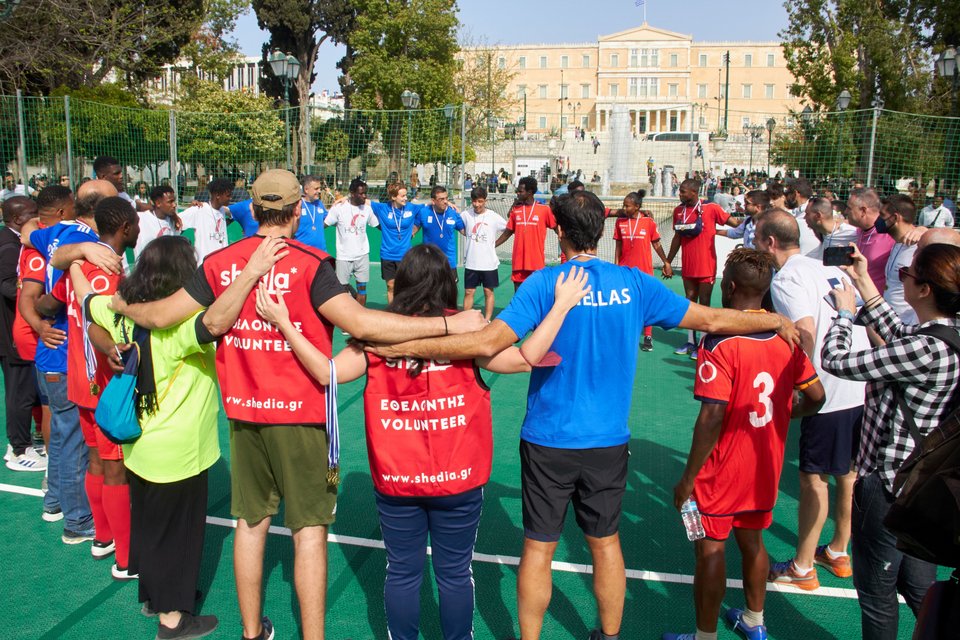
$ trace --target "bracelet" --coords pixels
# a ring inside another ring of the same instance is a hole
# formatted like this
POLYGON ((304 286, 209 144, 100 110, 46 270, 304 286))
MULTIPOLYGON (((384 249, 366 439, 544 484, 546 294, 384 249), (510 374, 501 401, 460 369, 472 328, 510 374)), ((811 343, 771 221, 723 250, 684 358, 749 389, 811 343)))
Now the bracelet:
POLYGON ((864 303, 864 307, 869 309, 879 303, 879 301, 883 299, 883 295, 878 293, 878 294, 868 300, 864 303))
POLYGON ((855 318, 853 313, 846 309, 839 309, 837 318, 844 318, 853 322, 855 318))
POLYGON ((445 336, 449 335, 449 331, 446 316, 442 316, 444 327, 445 332, 444 333, 445 336))

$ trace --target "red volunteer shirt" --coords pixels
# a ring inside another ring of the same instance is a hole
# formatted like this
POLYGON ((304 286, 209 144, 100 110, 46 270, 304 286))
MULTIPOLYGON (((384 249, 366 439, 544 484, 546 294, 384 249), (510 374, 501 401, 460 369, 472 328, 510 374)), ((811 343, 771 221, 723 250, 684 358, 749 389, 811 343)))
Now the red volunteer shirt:
POLYGON ((694 495, 702 513, 714 516, 724 516, 753 511, 770 511, 775 505, 792 405, 794 389, 804 389, 818 379, 810 361, 801 349, 790 350, 789 346, 773 332, 740 336, 705 336, 700 344, 694 394, 701 402, 726 404, 719 441, 695 480, 694 495))
POLYGON ((717 270, 717 258, 715 244, 716 229, 718 225, 725 224, 730 217, 728 213, 718 205, 701 201, 694 207, 687 207, 682 204, 674 209, 673 216, 674 224, 693 224, 697 222, 698 215, 702 215, 702 229, 698 236, 692 237, 681 236, 682 262, 682 277, 687 278, 700 278, 715 277, 717 270))
POLYGON ((407 359, 390 360, 368 353, 367 382, 364 393, 365 421, 369 462, 374 485, 377 491, 391 496, 442 496, 458 494, 483 485, 489 480, 492 460, 492 419, 489 390, 479 377, 473 361, 424 361, 421 374, 410 378, 408 367, 411 361, 407 359))
POLYGON ((642 213, 636 218, 617 218, 614 232, 614 240, 621 242, 621 249, 619 266, 636 267, 648 274, 653 274, 652 243, 660 240, 657 225, 653 218, 642 213))
POLYGON ((507 228, 513 232, 512 271, 534 271, 545 267, 545 244, 547 228, 555 228, 557 223, 549 206, 535 202, 531 205, 516 205, 510 210, 507 222, 507 228))
POLYGON ((12 331, 14 344, 22 360, 33 361, 35 357, 38 340, 38 335, 22 316, 19 310, 19 301, 23 283, 29 281, 45 285, 46 262, 40 253, 34 249, 22 246, 18 268, 19 276, 18 280, 17 307, 12 331))

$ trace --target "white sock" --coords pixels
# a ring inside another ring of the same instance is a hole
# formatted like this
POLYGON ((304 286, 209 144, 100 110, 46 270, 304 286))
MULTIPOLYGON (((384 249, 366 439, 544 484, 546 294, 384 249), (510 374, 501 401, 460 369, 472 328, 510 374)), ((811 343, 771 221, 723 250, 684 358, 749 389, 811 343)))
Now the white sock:
POLYGON ((793 563, 793 567, 797 573, 803 576, 807 575, 814 567, 803 568, 798 565, 794 559, 793 563))
POLYGON ((834 552, 828 544, 826 547, 826 552, 827 556, 831 559, 837 559, 842 557, 846 557, 848 554, 845 552, 834 552))
POLYGON ((697 629, 695 637, 696 637, 696 640, 718 640, 718 632, 707 632, 697 629))
POLYGON ((742 618, 745 624, 751 627, 759 626, 764 624, 764 616, 763 611, 757 612, 751 611, 748 607, 743 610, 742 618))
POLYGON ((696 332, 692 330, 688 330, 688 342, 695 345, 697 344, 697 339, 696 332))

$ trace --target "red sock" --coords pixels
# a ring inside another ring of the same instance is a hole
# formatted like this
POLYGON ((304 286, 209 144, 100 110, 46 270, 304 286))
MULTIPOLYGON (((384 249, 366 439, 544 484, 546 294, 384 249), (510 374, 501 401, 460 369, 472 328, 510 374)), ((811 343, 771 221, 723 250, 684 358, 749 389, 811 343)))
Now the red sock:
POLYGON ((652 337, 652 326, 649 326, 644 328, 643 336, 647 337, 652 337))
POLYGON ((102 542, 108 542, 113 539, 113 533, 108 519, 104 509, 103 499, 104 475, 94 475, 88 471, 85 477, 85 487, 94 522, 96 540, 102 542))
POLYGON ((120 485, 103 485, 103 506, 108 516, 113 532, 115 544, 115 557, 117 565, 124 568, 129 567, 130 529, 130 508, 129 485, 124 484, 120 485))

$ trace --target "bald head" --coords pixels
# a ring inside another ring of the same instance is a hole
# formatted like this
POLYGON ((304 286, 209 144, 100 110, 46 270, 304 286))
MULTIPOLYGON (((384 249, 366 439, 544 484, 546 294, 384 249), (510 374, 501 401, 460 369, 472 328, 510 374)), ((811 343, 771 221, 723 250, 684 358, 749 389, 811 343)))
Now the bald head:
POLYGON ((118 195, 117 189, 111 182, 101 179, 97 179, 86 182, 78 187, 76 201, 76 216, 89 221, 93 220, 96 207, 100 201, 108 197, 114 197, 118 195))
POLYGON ((756 236, 762 236, 766 238, 775 238, 779 248, 786 250, 799 248, 799 227, 797 221, 792 214, 782 209, 770 209, 764 213, 756 228, 756 236))
POLYGON ((950 228, 933 228, 925 232, 921 237, 918 243, 918 249, 922 249, 931 244, 945 244, 960 247, 960 232, 950 228))
POLYGON ((18 231, 23 224, 27 220, 37 215, 37 205, 31 198, 24 196, 13 196, 4 201, 2 205, 2 217, 5 225, 17 231, 18 231))

